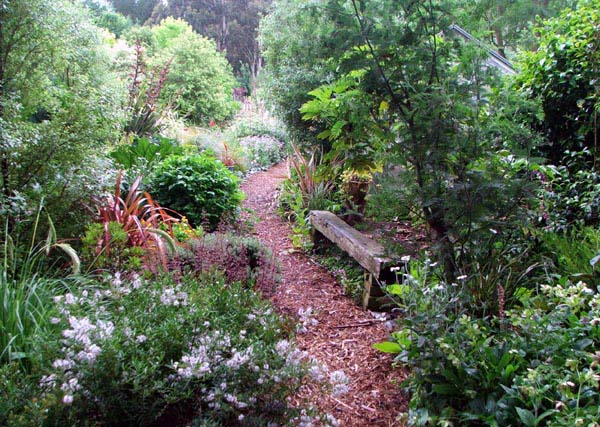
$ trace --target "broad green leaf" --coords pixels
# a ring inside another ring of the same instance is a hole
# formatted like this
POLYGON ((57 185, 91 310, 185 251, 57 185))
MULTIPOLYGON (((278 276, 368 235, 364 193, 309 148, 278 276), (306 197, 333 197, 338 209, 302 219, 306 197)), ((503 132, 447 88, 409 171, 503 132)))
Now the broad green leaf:
POLYGON ((536 424, 536 419, 534 415, 531 411, 521 408, 517 407, 516 410, 519 417, 524 424, 528 427, 534 427, 536 424))
POLYGON ((410 289, 408 285, 393 284, 386 287, 385 290, 388 293, 392 295, 400 296, 401 297, 407 293, 410 289))
POLYGON ((395 354, 400 353, 402 349, 401 346, 396 343, 392 342, 382 342, 374 344, 373 343, 373 348, 382 352, 395 354))

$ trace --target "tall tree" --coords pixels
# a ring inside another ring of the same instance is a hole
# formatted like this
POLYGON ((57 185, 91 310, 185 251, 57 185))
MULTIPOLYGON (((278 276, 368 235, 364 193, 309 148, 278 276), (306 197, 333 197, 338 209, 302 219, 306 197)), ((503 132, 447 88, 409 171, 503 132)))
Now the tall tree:
POLYGON ((514 54, 518 49, 534 49, 537 41, 533 35, 533 26, 538 18, 546 18, 557 15, 563 8, 574 6, 577 0, 514 0, 510 1, 502 0, 461 0, 454 11, 458 24, 462 26, 494 47, 502 56, 507 57, 514 54))
MULTIPOLYGON (((488 122, 495 119, 489 87, 494 85, 493 70, 484 67, 485 53, 456 39, 448 29, 453 21, 453 3, 437 0, 329 0, 311 3, 312 7, 297 8, 291 30, 281 25, 281 37, 264 34, 267 64, 278 79, 298 90, 296 75, 305 61, 304 69, 316 68, 320 73, 312 75, 326 84, 311 92, 313 98, 301 109, 306 119, 326 129, 318 135, 330 141, 335 152, 350 159, 344 166, 351 166, 362 157, 378 155, 388 160, 392 152, 402 160, 416 204, 436 238, 439 257, 449 281, 462 269, 474 264, 471 256, 490 256, 494 246, 482 244, 497 239, 496 230, 509 233, 508 220, 515 220, 524 193, 520 192, 520 180, 513 175, 508 164, 498 159, 494 150, 510 143, 505 132, 492 134, 488 122), (326 23, 308 43, 314 43, 315 51, 294 47, 302 45, 303 39, 288 36, 290 32, 299 29, 308 32, 312 26, 301 24, 323 19, 326 23)), ((281 15, 290 16, 288 11, 275 10, 281 15)), ((285 90, 278 98, 288 101, 285 90)), ((291 2, 283 0, 276 5, 286 5, 291 2)))
POLYGON ((132 19, 136 24, 144 24, 151 16, 154 10, 158 5, 162 4, 161 0, 110 0, 110 1, 116 11, 132 19))
POLYGON ((214 40, 218 50, 224 53, 238 75, 244 68, 251 73, 253 79, 257 76, 262 64, 259 47, 256 38, 260 20, 265 13, 271 0, 178 0, 162 4, 155 8, 152 19, 156 24, 169 16, 182 19, 190 23, 196 32, 214 40))
POLYGON ((100 32, 92 25, 85 9, 78 4, 67 0, 49 2, 41 0, 3 0, 0 7, 0 147, 0 214, 25 212, 44 197, 47 208, 57 208, 57 220, 81 211, 70 205, 81 199, 81 191, 75 188, 98 180, 85 170, 94 163, 94 152, 115 135, 119 125, 118 111, 120 87, 108 72, 109 62, 100 32))

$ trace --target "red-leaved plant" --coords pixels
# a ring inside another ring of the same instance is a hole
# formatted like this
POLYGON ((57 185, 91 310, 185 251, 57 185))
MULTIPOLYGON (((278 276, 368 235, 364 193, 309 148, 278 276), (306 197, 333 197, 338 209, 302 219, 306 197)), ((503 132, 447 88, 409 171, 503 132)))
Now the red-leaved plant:
MULTIPOLYGON (((114 222, 118 223, 127 234, 128 238, 127 245, 144 249, 146 257, 151 260, 158 256, 162 265, 167 268, 167 249, 175 250, 175 241, 173 237, 173 224, 180 222, 180 218, 173 216, 174 212, 162 207, 152 199, 149 193, 142 192, 139 188, 142 179, 141 175, 134 181, 123 199, 121 192, 122 172, 118 173, 115 189, 115 193, 100 201, 98 205, 99 222, 103 225, 103 232, 96 245, 96 255, 110 256, 112 238, 109 225, 114 222)), ((152 262, 147 262, 145 267, 152 270, 152 262)))

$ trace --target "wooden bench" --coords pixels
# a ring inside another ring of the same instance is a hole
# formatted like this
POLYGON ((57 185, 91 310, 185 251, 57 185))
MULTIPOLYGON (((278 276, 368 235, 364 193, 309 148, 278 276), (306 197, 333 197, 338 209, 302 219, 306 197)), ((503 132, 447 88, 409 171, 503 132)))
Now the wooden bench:
POLYGON ((389 284, 395 282, 395 274, 389 270, 399 263, 397 259, 386 256, 384 247, 380 244, 360 232, 329 211, 313 211, 309 212, 309 217, 313 233, 314 244, 319 244, 325 237, 351 256, 365 269, 365 281, 362 302, 363 308, 380 309, 381 301, 385 296, 380 287, 372 285, 374 280, 384 281, 389 284))

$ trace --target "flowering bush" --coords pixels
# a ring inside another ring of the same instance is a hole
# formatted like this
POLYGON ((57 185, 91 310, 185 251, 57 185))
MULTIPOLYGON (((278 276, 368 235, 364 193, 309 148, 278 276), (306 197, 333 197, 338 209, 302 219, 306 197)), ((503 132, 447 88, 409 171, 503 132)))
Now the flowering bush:
POLYGON ((259 106, 255 106, 252 110, 242 112, 237 115, 232 125, 228 128, 228 132, 232 137, 241 139, 253 136, 264 136, 285 143, 289 143, 290 137, 284 123, 259 106))
POLYGON ((189 271, 193 271, 197 273, 206 273, 217 270, 223 274, 227 282, 240 282, 247 287, 260 289, 266 295, 271 295, 275 290, 278 279, 279 267, 272 253, 259 241, 250 237, 243 238, 230 233, 216 232, 204 235, 200 238, 188 241, 189 250, 179 253, 171 258, 170 267, 171 271, 182 273, 189 271))
POLYGON ((248 170, 252 171, 263 170, 283 160, 287 157, 287 153, 284 143, 270 136, 251 136, 241 139, 239 142, 245 153, 248 165, 248 170))
POLYGON ((270 306, 251 291, 236 283, 225 286, 219 277, 200 279, 185 275, 177 281, 171 276, 160 277, 150 282, 135 276, 127 278, 117 274, 111 278, 56 297, 56 315, 49 320, 57 327, 55 335, 40 337, 37 346, 42 361, 28 382, 13 373, 10 366, 0 369, 0 377, 7 386, 0 394, 0 424, 24 425, 64 425, 150 425, 175 419, 183 413, 187 419, 197 416, 199 425, 207 419, 230 425, 265 425, 295 418, 294 412, 288 406, 286 397, 298 388, 306 371, 305 354, 297 350, 287 341, 279 319, 270 306), (20 382, 27 383, 28 387, 14 386, 20 382))
POLYGON ((417 268, 411 262, 411 273, 404 283, 389 286, 388 291, 396 297, 402 314, 399 330, 393 333, 390 342, 375 344, 380 350, 397 354, 396 361, 411 368, 412 374, 406 383, 412 393, 409 422, 411 426, 455 425, 468 426, 598 426, 600 395, 600 293, 582 282, 574 284, 565 279, 551 285, 541 285, 539 294, 522 287, 514 294, 520 303, 494 317, 479 318, 471 314, 474 296, 467 292, 469 277, 461 277, 457 284, 447 284, 436 279, 430 266, 417 268))

